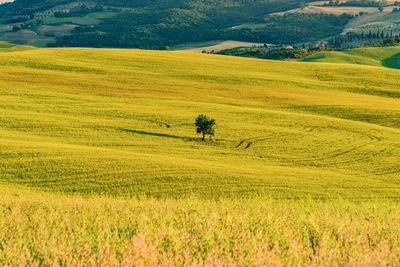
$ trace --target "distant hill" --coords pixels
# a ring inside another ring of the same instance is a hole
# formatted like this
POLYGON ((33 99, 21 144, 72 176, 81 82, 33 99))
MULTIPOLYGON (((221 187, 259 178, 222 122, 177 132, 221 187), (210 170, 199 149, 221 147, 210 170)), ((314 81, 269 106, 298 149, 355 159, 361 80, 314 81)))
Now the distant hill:
POLYGON ((13 44, 8 42, 2 41, 0 41, 0 48, 10 48, 16 45, 13 44))
POLYGON ((358 64, 374 66, 383 66, 391 68, 395 68, 400 69, 400 47, 375 47, 373 48, 361 48, 349 50, 341 51, 327 51, 321 52, 309 57, 302 59, 302 61, 311 62, 324 62, 337 63, 358 64))
POLYGON ((218 52, 227 49, 242 47, 247 47, 260 46, 264 44, 258 43, 241 42, 239 41, 228 40, 226 41, 212 41, 208 42, 192 43, 180 45, 174 47, 174 50, 181 50, 195 52, 209 52, 207 53, 218 52))
POLYGON ((300 8, 312 0, 158 0, 126 0, 122 1, 100 0, 18 0, 16 2, 0 5, 0 39, 17 43, 44 46, 132 47, 152 49, 162 49, 186 43, 201 42, 216 40, 231 40, 258 43, 265 43, 288 44, 315 41, 341 33, 352 17, 348 15, 312 14, 297 13, 280 16, 269 16, 269 14, 300 8))
POLYGON ((396 2, 386 1, 386 5, 379 10, 379 1, 349 1, 345 6, 325 1, 301 0, 128 0, 121 1, 103 0, 19 0, 14 2, 0 5, 0 40, 26 45, 44 46, 101 47, 121 47, 153 49, 167 49, 188 44, 233 40, 239 42, 291 45, 316 44, 329 41, 333 43, 332 47, 344 48, 362 45, 375 45, 382 42, 383 37, 400 35, 400 13, 396 2), (351 37, 343 40, 336 37, 347 35, 351 37))

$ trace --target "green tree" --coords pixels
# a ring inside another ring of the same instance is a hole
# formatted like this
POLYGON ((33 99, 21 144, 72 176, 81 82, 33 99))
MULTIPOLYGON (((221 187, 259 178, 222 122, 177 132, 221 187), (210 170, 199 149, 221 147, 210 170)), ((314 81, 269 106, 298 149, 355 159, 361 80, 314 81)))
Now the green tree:
POLYGON ((198 116, 195 121, 196 131, 198 134, 202 134, 202 139, 204 142, 206 135, 212 136, 214 136, 215 132, 215 130, 214 128, 216 124, 215 120, 207 117, 207 116, 202 114, 198 116))

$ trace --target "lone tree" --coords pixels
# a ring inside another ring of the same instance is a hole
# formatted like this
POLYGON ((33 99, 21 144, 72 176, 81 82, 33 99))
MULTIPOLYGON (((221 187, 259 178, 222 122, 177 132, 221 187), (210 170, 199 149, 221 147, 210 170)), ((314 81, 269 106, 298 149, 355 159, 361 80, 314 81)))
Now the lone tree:
POLYGON ((215 120, 208 117, 202 114, 198 116, 195 121, 196 130, 198 134, 202 134, 202 139, 204 142, 206 135, 212 136, 214 136, 215 130, 214 128, 216 124, 215 120))

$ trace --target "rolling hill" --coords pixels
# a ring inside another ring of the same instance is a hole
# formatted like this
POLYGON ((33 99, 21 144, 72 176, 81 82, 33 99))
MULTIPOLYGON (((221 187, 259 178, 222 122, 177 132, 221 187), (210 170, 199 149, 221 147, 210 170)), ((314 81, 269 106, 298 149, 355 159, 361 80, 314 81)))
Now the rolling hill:
POLYGON ((334 195, 369 198, 398 196, 399 154, 398 138, 400 120, 398 71, 377 67, 336 64, 285 62, 275 62, 210 55, 193 55, 183 52, 155 52, 134 50, 56 49, 11 49, 0 53, 0 62, 3 70, 0 76, 2 103, 1 134, 2 138, 1 161, 2 182, 53 191, 122 195, 177 196, 185 195, 210 196, 234 196, 269 195, 275 197, 299 197, 307 195, 322 197, 334 195), (218 121, 217 139, 213 142, 201 143, 195 133, 193 123, 195 116, 204 112, 218 121))
POLYGON ((10 48, 16 45, 13 44, 8 42, 2 41, 0 41, 0 48, 10 48))
POLYGON ((327 62, 334 63, 357 64, 373 66, 383 66, 396 69, 400 69, 400 47, 372 47, 370 48, 361 48, 349 50, 339 51, 327 51, 321 52, 309 57, 302 59, 302 61, 307 62, 327 62))
POLYGON ((331 266, 338 265, 377 266, 396 266, 400 259, 399 220, 400 95, 399 70, 381 67, 340 63, 281 62, 194 53, 107 49, 14 47, 0 49, 0 222, 0 265, 51 266, 150 266, 161 265, 209 266, 232 265, 261 266, 331 266), (194 118, 203 112, 217 120, 216 136, 213 141, 202 142, 195 132, 194 118))
POLYGON ((236 41, 229 40, 227 41, 214 41, 208 42, 192 43, 180 45, 173 47, 174 50, 182 50, 192 52, 203 52, 212 53, 221 51, 227 49, 243 47, 246 47, 261 46, 265 44, 257 43, 240 42, 236 41))

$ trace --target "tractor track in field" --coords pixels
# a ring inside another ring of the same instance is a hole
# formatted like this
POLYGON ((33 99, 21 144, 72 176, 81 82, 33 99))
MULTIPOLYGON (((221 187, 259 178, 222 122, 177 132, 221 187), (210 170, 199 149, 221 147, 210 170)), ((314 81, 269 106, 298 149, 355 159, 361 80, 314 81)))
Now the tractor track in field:
MULTIPOLYGON (((381 142, 382 138, 371 135, 367 135, 370 141, 364 142, 360 144, 350 146, 341 148, 335 150, 330 153, 314 158, 292 160, 298 163, 303 163, 319 161, 333 160, 343 156, 346 156, 350 154, 356 154, 356 152, 368 146, 376 144, 381 142)), ((368 154, 363 154, 363 158, 356 157, 351 159, 339 161, 335 161, 328 163, 318 163, 319 166, 328 166, 334 164, 347 164, 357 162, 365 159, 368 154)), ((387 148, 385 148, 375 153, 374 152, 373 157, 379 155, 385 152, 387 148)))
POLYGON ((260 137, 255 137, 241 140, 235 147, 235 148, 239 148, 248 149, 256 142, 260 142, 273 139, 272 137, 268 136, 269 137, 263 136, 258 136, 260 137))
MULTIPOLYGON (((315 163, 317 165, 322 167, 326 166, 339 165, 351 165, 355 163, 360 161, 369 160, 379 157, 384 157, 385 154, 390 155, 394 151, 389 147, 385 145, 379 149, 373 150, 369 149, 362 151, 363 148, 368 148, 369 146, 372 148, 383 141, 383 138, 375 135, 369 134, 364 135, 369 139, 368 141, 339 148, 331 152, 321 156, 313 158, 297 159, 292 159, 292 161, 301 164, 305 164, 307 165, 315 163), (330 162, 323 162, 328 161, 330 162)), ((264 141, 271 140, 270 136, 260 136, 241 140, 234 148, 241 149, 248 149, 252 147, 255 143, 264 141)), ((315 130, 319 128, 319 125, 314 127, 306 127, 310 132, 315 130)))
POLYGON ((382 172, 375 172, 372 174, 380 176, 393 174, 400 173, 400 166, 395 166, 397 167, 393 169, 395 170, 389 170, 382 172))

